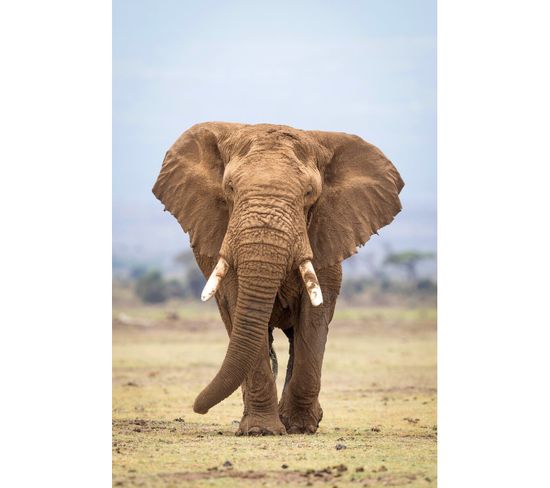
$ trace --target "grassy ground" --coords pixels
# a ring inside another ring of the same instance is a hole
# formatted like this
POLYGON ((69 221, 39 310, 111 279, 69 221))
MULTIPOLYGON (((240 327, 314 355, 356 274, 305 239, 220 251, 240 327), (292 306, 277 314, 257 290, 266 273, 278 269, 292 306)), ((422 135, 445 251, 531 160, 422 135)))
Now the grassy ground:
MULTIPOLYGON (((118 486, 191 486, 201 487, 274 486, 401 486, 436 486, 436 318, 434 309, 403 310, 395 309, 339 309, 332 324, 325 357, 321 398, 324 416, 317 434, 251 438, 233 436, 242 413, 240 390, 204 416, 193 413, 191 406, 195 396, 215 374, 222 360, 227 343, 225 330, 214 307, 188 306, 114 308, 113 335, 113 485, 118 486)), ((281 331, 275 331, 275 345, 279 359, 278 387, 281 392, 287 358, 287 342, 281 331)))

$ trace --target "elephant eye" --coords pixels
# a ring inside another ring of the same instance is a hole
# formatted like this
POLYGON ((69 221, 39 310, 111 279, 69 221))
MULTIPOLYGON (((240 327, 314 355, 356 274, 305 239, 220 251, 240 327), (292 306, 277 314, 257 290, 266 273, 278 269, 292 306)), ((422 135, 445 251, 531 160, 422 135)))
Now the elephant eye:
POLYGON ((313 189, 312 185, 309 185, 307 188, 305 195, 306 197, 310 197, 313 193, 313 189))
POLYGON ((233 184, 232 181, 228 181, 226 185, 226 187, 229 192, 233 192, 234 190, 233 184))

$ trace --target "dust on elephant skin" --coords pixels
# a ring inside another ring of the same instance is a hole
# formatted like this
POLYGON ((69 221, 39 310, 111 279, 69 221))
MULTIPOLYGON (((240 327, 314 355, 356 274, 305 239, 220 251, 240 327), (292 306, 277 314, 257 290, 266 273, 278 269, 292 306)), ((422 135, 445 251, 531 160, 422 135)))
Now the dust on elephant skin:
POLYGON ((352 254, 382 227, 390 223, 402 207, 398 196, 404 184, 395 167, 380 150, 359 137, 343 133, 299 130, 286 126, 266 124, 253 125, 213 122, 198 124, 183 133, 167 152, 153 192, 189 235, 196 261, 206 278, 216 271, 205 287, 204 299, 214 295, 229 336, 229 346, 219 372, 197 397, 194 406, 195 412, 204 413, 242 386, 244 411, 237 434, 249 435, 315 432, 323 415, 318 399, 324 350, 329 326, 341 285, 341 262, 352 254), (269 328, 288 330, 291 357, 280 402, 270 364, 269 328))

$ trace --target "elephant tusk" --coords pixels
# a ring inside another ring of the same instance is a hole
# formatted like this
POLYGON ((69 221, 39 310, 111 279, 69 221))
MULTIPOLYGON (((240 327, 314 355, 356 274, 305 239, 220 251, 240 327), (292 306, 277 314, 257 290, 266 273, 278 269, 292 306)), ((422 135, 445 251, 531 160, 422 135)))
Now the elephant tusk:
POLYGON ((229 265, 226 260, 221 256, 208 280, 202 292, 201 297, 201 301, 206 301, 210 299, 217 291, 222 280, 226 274, 229 268, 229 265))
POLYGON ((312 306, 317 307, 323 303, 323 299, 321 289, 314 269, 312 264, 310 260, 307 260, 298 266, 312 305, 312 306))

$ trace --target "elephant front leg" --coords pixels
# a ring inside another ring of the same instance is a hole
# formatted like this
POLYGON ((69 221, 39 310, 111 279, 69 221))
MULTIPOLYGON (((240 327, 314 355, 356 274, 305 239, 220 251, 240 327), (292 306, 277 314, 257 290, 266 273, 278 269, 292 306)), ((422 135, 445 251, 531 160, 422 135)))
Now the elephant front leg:
POLYGON ((257 364, 248 375, 242 386, 244 407, 244 413, 238 429, 235 435, 281 435, 286 434, 286 430, 279 417, 277 402, 277 393, 275 381, 270 364, 269 349, 267 347, 262 350, 257 364))
POLYGON ((318 399, 321 385, 321 371, 328 331, 328 325, 332 317, 336 300, 327 296, 323 305, 316 308, 312 307, 306 294, 302 299, 300 321, 293 334, 291 351, 293 364, 289 379, 285 386, 279 406, 280 417, 289 434, 296 433, 315 433, 323 416, 323 411, 318 399))

